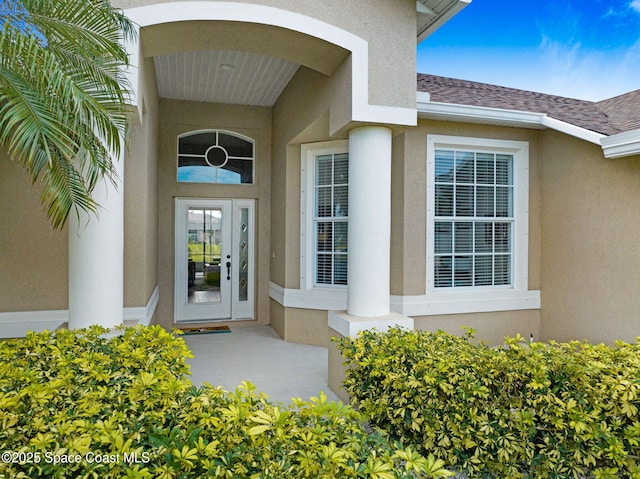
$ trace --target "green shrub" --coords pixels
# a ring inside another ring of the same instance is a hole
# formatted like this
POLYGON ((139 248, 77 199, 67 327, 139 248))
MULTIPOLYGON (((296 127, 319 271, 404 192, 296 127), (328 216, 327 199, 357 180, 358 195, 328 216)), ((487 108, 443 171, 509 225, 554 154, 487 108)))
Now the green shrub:
POLYGON ((191 354, 183 341, 159 327, 125 329, 120 336, 108 338, 105 329, 95 327, 88 330, 30 334, 23 340, 0 341, 0 452, 4 452, 0 464, 0 477, 23 478, 215 478, 372 478, 382 479, 447 476, 442 462, 431 457, 427 460, 411 449, 392 445, 384 434, 368 430, 358 413, 348 406, 327 402, 323 395, 308 401, 297 400, 289 406, 273 404, 246 382, 232 394, 208 385, 201 388, 194 387, 186 377, 189 369, 184 360, 191 354))
POLYGON ((392 438, 415 446, 418 451, 431 453, 472 477, 517 478, 562 478, 586 476, 601 479, 623 477, 640 478, 640 341, 633 344, 618 343, 613 347, 577 342, 562 344, 527 343, 520 337, 508 339, 500 349, 472 343, 469 336, 462 338, 442 332, 433 333, 392 329, 388 333, 364 332, 354 339, 344 338, 338 343, 348 366, 345 387, 360 411, 376 425, 388 431, 392 438))

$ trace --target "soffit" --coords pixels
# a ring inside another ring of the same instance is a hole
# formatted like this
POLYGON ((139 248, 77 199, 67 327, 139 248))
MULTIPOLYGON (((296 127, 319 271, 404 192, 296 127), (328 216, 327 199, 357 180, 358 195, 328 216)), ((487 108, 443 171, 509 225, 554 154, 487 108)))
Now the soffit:
POLYGON ((163 54, 154 57, 157 84, 160 97, 164 98, 204 102, 223 103, 260 106, 272 106, 298 69, 298 64, 272 56, 249 52, 211 50, 163 54))
POLYGON ((469 4, 472 0, 416 0, 417 20, 417 39, 419 43, 430 35, 469 4))

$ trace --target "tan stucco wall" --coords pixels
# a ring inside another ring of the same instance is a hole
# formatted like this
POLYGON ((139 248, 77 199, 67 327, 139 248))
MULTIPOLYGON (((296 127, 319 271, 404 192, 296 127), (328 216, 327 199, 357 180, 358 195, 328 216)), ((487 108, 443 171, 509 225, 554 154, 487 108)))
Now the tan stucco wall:
MULTIPOLYGON (((415 108, 415 80, 416 62, 415 58, 416 36, 416 3, 411 0, 350 0, 346 2, 339 0, 326 0, 322 2, 295 0, 252 0, 253 4, 275 7, 311 17, 330 24, 352 33, 368 42, 369 70, 369 100, 371 104, 415 108)), ((113 5, 124 9, 162 3, 168 1, 149 0, 112 0, 113 5)), ((274 30, 267 31, 266 36, 260 35, 256 29, 253 36, 243 35, 253 40, 251 48, 260 53, 258 45, 268 43, 278 44, 269 37, 274 30)), ((193 41, 184 36, 171 36, 169 42, 178 43, 193 41), (180 38, 182 42, 176 42, 175 38, 180 38)), ((296 50, 297 43, 289 43, 289 50, 296 50)), ((243 50, 239 42, 233 49, 243 50)), ((243 0, 230 0, 245 3, 243 0)))
POLYGON ((605 159, 599 147, 547 129, 541 136, 542 154, 541 168, 542 190, 542 338, 560 340, 585 339, 595 342, 611 342, 617 339, 630 341, 640 334, 640 298, 638 284, 640 277, 640 256, 638 250, 640 232, 640 156, 616 159, 605 159))
POLYGON ((497 345, 504 342, 505 336, 514 337, 518 334, 528 339, 532 334, 535 340, 540 340, 540 312, 536 310, 515 311, 463 314, 414 317, 414 327, 418 330, 434 331, 441 330, 460 336, 464 335, 467 327, 476 330, 475 339, 491 345, 497 345))
POLYGON ((300 209, 301 143, 323 141, 340 137, 344 138, 344 134, 331 138, 329 112, 332 104, 338 101, 334 95, 335 91, 343 91, 339 85, 344 79, 335 76, 330 78, 308 69, 301 67, 273 107, 273 165, 272 186, 273 216, 271 269, 273 282, 287 288, 298 288, 300 276, 300 209))
POLYGON ((141 119, 137 111, 132 115, 132 126, 127 154, 125 159, 124 202, 125 206, 124 219, 124 303, 125 307, 141 307, 147 304, 157 285, 158 227, 157 201, 158 137, 158 116, 159 100, 155 83, 155 76, 152 63, 149 59, 145 65, 145 85, 143 103, 143 114, 141 119))
POLYGON ((0 312, 55 310, 65 310, 68 306, 68 228, 58 231, 54 231, 39 200, 41 189, 37 183, 32 186, 30 176, 27 171, 9 159, 5 151, 0 151, 0 221, 0 312))
POLYGON ((327 347, 328 321, 328 312, 319 310, 292 308, 285 308, 274 300, 270 300, 271 316, 271 326, 282 339, 292 342, 327 347))
POLYGON ((284 339, 285 335, 285 309, 282 305, 275 301, 271 299, 270 302, 270 326, 280 337, 284 339))
POLYGON ((269 306, 268 301, 271 216, 271 109, 264 107, 248 107, 161 99, 159 114, 158 187, 158 278, 160 297, 158 308, 158 323, 166 327, 173 327, 174 309, 174 206, 176 197, 221 198, 232 198, 255 199, 256 234, 255 239, 255 282, 256 300, 253 305, 259 324, 269 324, 269 306), (224 129, 245 135, 255 140, 255 176, 253 185, 219 185, 188 183, 177 183, 176 176, 177 138, 179 134, 201 129, 224 129))
POLYGON ((332 391, 337 394, 340 400, 347 404, 350 404, 350 397, 346 390, 341 386, 346 376, 346 367, 344 364, 344 359, 341 354, 336 343, 332 341, 332 338, 341 339, 345 337, 329 327, 326 338, 328 346, 328 384, 332 391))
POLYGON ((426 130, 422 127, 418 129, 411 129, 393 138, 392 150, 391 213, 391 254, 390 287, 391 295, 420 295, 425 293, 426 285, 426 130))

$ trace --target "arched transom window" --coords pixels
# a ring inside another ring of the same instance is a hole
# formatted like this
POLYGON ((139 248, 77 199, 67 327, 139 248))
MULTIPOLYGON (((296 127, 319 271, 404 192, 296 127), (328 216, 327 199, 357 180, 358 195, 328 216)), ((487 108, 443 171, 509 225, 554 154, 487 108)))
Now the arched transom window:
POLYGON ((254 156, 254 141, 248 137, 232 132, 220 130, 207 130, 187 133, 179 136, 178 141, 178 157, 177 178, 178 182, 210 183, 225 184, 253 184, 254 156))

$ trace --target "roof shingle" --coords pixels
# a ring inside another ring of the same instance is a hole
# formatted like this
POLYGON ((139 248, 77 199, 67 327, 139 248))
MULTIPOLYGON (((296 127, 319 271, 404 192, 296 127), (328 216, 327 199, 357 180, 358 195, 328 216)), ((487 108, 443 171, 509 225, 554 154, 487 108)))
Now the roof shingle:
POLYGON ((613 124, 622 131, 627 131, 640 128, 640 90, 636 90, 631 92, 605 100, 596 103, 599 109, 606 113, 613 124))
POLYGON ((430 93, 431 101, 438 102, 522 111, 546 114, 551 117, 605 135, 611 135, 640 127, 640 89, 608 100, 596 102, 575 99, 494 85, 425 74, 418 74, 417 79, 418 91, 430 93))

